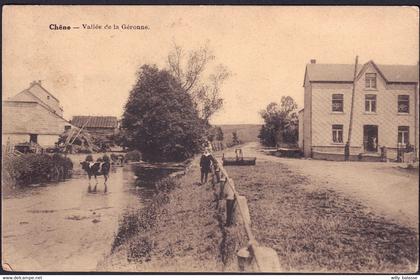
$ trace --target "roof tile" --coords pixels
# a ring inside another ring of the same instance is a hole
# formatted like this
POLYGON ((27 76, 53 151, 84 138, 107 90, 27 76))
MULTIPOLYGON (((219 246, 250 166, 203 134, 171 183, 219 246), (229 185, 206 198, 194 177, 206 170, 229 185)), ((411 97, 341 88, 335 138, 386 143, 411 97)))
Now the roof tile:
MULTIPOLYGON (((307 64, 307 74, 311 82, 317 81, 346 82, 352 82, 354 73, 354 65, 350 64, 307 64)), ((385 77, 388 82, 417 83, 419 80, 419 65, 376 65, 385 77)), ((363 68, 363 65, 358 65, 358 72, 363 68)))
POLYGON ((116 128, 117 126, 118 120, 117 122, 117 117, 113 116, 74 116, 72 119, 71 123, 75 126, 80 127, 84 126, 86 124, 85 128, 116 128))

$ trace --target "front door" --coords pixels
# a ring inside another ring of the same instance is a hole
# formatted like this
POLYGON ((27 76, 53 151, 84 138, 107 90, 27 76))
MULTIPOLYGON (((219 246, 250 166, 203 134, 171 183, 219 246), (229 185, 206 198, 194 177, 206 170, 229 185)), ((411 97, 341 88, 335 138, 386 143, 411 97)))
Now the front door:
POLYGON ((37 136, 39 135, 35 134, 30 134, 30 142, 37 143, 37 136))
POLYGON ((364 150, 368 152, 377 152, 378 150, 378 126, 376 125, 364 125, 364 132, 363 136, 364 144, 364 150))

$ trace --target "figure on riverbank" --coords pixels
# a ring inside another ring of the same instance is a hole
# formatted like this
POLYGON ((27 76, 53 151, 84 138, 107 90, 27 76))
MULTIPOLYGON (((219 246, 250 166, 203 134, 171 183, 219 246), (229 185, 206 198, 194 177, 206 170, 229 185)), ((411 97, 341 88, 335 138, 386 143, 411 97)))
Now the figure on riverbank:
POLYGON ((80 163, 82 165, 82 169, 86 171, 90 182, 92 176, 95 176, 94 177, 97 183, 97 176, 103 175, 106 183, 108 179, 109 175, 110 167, 110 161, 109 157, 105 154, 102 158, 98 158, 96 162, 93 162, 93 159, 91 155, 88 155, 84 161, 80 163))
POLYGON ((202 184, 206 183, 208 178, 208 174, 211 170, 212 159, 212 155, 210 154, 208 149, 206 147, 205 151, 201 157, 200 161, 201 177, 201 184, 202 184))

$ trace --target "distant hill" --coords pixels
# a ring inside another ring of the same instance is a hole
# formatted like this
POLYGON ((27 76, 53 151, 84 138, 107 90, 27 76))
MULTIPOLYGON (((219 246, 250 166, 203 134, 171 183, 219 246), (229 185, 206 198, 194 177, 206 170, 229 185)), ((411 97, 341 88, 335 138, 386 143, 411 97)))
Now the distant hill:
POLYGON ((259 138, 258 137, 259 131, 262 125, 260 124, 239 124, 237 125, 216 125, 221 127, 224 135, 224 142, 227 143, 232 141, 232 132, 236 131, 240 140, 243 142, 259 142, 259 138))

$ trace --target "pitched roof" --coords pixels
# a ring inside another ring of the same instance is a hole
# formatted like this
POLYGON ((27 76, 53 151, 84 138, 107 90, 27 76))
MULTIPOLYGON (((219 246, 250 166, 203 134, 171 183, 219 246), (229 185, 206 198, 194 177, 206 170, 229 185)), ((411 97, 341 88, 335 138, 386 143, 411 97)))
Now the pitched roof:
POLYGON ((71 121, 71 123, 75 126, 79 127, 83 127, 85 124, 85 128, 116 128, 117 126, 118 120, 117 122, 117 117, 111 116, 74 116, 71 121))
POLYGON ((36 110, 40 107, 44 107, 41 103, 32 101, 3 101, 2 108, 3 109, 2 116, 2 133, 25 134, 39 134, 60 135, 64 130, 64 126, 69 124, 65 119, 49 110, 36 110))
MULTIPOLYGON (((308 64, 306 68, 306 74, 311 82, 352 82, 354 73, 354 64, 308 64)), ((419 65, 378 65, 371 61, 367 63, 373 63, 385 78, 387 82, 406 83, 417 83, 419 80, 419 65)), ((365 65, 359 65, 358 70, 360 74, 365 65)))
POLYGON ((40 91, 45 93, 49 96, 50 96, 57 101, 57 105, 60 110, 63 111, 63 109, 59 104, 59 100, 43 87, 42 88, 41 83, 35 81, 31 83, 30 87, 11 97, 6 100, 9 101, 21 102, 30 101, 34 101, 41 104, 44 107, 62 118, 56 111, 51 105, 46 103, 45 101, 38 97, 35 93, 40 91))

